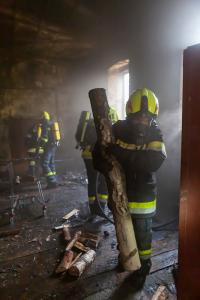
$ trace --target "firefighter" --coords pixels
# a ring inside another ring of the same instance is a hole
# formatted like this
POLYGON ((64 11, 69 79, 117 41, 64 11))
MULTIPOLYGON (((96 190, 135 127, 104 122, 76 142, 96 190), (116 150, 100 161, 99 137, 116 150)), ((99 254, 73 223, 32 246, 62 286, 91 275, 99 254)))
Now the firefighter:
MULTIPOLYGON (((97 203, 97 196, 101 207, 101 208, 104 213, 106 212, 108 196, 107 187, 104 176, 95 170, 93 166, 92 155, 92 151, 97 139, 94 121, 90 116, 90 112, 83 112, 85 116, 80 127, 85 129, 84 137, 83 139, 82 129, 80 136, 82 136, 82 141, 78 143, 82 150, 82 156, 86 169, 88 181, 88 199, 90 210, 91 216, 100 215, 103 213, 99 209, 97 203), (84 125, 87 123, 87 126, 84 125)), ((118 120, 117 112, 111 107, 109 115, 113 124, 115 122, 118 120)), ((76 139, 79 140, 77 132, 76 134, 76 139)))
POLYGON ((34 124, 29 130, 25 138, 25 144, 28 148, 27 152, 28 152, 29 159, 29 163, 28 174, 33 181, 35 181, 37 176, 36 171, 37 161, 40 156, 44 153, 44 149, 42 147, 38 147, 38 143, 40 138, 41 132, 41 128, 38 124, 34 124))
POLYGON ((58 123, 53 121, 50 116, 50 115, 47 111, 43 111, 42 114, 40 121, 41 130, 41 134, 40 138, 39 145, 44 148, 44 155, 43 153, 42 158, 41 165, 42 163, 43 172, 46 178, 47 182, 47 188, 53 188, 58 186, 57 180, 55 162, 55 158, 56 150, 59 145, 60 141, 60 134, 59 127, 58 123))
MULTIPOLYGON (((159 107, 159 103, 157 98, 153 92, 146 88, 135 90, 129 98, 126 105, 126 112, 127 116, 126 120, 116 122, 113 126, 113 131, 116 142, 109 150, 117 159, 121 165, 124 171, 126 180, 126 190, 128 198, 128 206, 132 219, 135 232, 138 249, 141 262, 141 268, 134 273, 138 286, 142 287, 146 277, 150 270, 151 264, 152 223, 152 218, 156 212, 156 181, 155 172, 159 169, 166 157, 165 147, 161 131, 158 126, 156 119, 158 115, 159 107)), ((105 170, 105 165, 101 156, 100 148, 97 143, 93 151, 94 165, 100 171, 107 172, 111 166, 106 166, 107 170, 105 170)))

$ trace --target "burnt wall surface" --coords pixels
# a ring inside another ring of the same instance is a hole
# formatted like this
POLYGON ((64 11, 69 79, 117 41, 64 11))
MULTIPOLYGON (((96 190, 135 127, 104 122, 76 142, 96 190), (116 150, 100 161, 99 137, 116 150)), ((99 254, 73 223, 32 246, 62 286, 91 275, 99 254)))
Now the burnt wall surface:
POLYGON ((107 88, 107 69, 116 62, 123 59, 130 59, 130 91, 139 87, 146 86, 154 90, 160 100, 160 112, 159 121, 163 131, 167 148, 168 158, 158 173, 159 191, 158 209, 160 218, 164 219, 177 215, 179 194, 180 149, 181 123, 182 52, 184 48, 199 41, 200 31, 200 4, 199 0, 166 0, 122 1, 118 0, 102 1, 97 0, 93 1, 61 0, 56 2, 52 1, 34 1, 10 0, 0 2, 0 21, 1 25, 0 36, 0 102, 1 106, 0 137, 0 157, 9 157, 9 150, 8 127, 10 118, 36 118, 42 109, 46 109, 55 115, 60 122, 63 135, 63 142, 58 152, 58 157, 66 158, 66 165, 69 170, 84 170, 79 151, 75 150, 75 144, 74 135, 81 110, 90 108, 88 93, 89 89, 97 87, 107 88))

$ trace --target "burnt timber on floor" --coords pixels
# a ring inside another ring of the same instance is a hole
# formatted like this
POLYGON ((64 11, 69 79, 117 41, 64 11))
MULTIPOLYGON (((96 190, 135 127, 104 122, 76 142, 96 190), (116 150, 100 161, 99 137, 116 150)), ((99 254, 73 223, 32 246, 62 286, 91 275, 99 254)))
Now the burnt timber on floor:
MULTIPOLYGON (((47 210, 47 217, 45 218, 41 215, 41 211, 36 203, 28 203, 22 207, 16 216, 16 222, 15 226, 21 230, 14 236, 9 236, 0 238, 0 299, 30 299, 91 299, 117 299, 123 296, 123 299, 141 299, 140 296, 144 299, 150 299, 160 284, 165 285, 169 294, 169 299, 176 299, 176 292, 172 274, 173 265, 177 262, 177 231, 162 231, 154 232, 153 253, 153 265, 150 274, 142 291, 138 294, 134 292, 132 282, 128 280, 130 273, 126 272, 119 273, 116 269, 118 253, 114 226, 101 218, 97 219, 95 223, 86 223, 79 227, 73 228, 73 232, 80 229, 99 234, 102 237, 95 260, 77 281, 68 275, 56 275, 55 271, 63 254, 65 247, 60 231, 51 230, 57 225, 62 224, 62 217, 75 208, 79 209, 82 218, 86 217, 88 213, 86 186, 72 182, 61 187, 57 190, 56 195, 49 203, 47 210), (104 231, 108 231, 109 235, 104 235, 104 231), (127 298, 131 296, 136 298, 127 298)), ((6 225, 6 209, 4 216, 3 207, 7 207, 8 202, 7 198, 1 197, 1 208, 2 214, 0 231, 10 228, 10 225, 6 225)))

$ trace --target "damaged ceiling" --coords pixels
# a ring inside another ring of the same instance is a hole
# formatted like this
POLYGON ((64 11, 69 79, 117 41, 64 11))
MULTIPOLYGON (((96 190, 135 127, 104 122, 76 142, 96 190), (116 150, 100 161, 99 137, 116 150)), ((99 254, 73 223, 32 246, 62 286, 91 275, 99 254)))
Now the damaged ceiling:
POLYGON ((17 59, 23 58, 51 59, 70 60, 87 57, 96 49, 101 48, 104 41, 109 45, 117 35, 113 33, 114 28, 118 34, 123 32, 123 27, 119 17, 122 13, 124 6, 120 1, 103 1, 94 0, 90 1, 84 0, 14 0, 3 0, 0 4, 0 49, 1 57, 17 59))

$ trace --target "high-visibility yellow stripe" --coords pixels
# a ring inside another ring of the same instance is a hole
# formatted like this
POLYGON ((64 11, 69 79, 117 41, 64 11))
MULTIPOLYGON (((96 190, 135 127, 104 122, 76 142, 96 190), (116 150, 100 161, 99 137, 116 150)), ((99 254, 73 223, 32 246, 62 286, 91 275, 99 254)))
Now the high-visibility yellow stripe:
POLYGON ((39 152, 36 148, 30 148, 28 149, 28 153, 30 153, 34 154, 38 151, 39 155, 40 154, 44 153, 44 149, 40 147, 39 150, 39 152))
POLYGON ((156 200, 148 202, 128 202, 128 207, 131 214, 147 214, 154 213, 156 209, 156 200))
POLYGON ((36 153, 36 148, 29 148, 28 151, 28 153, 36 153))
POLYGON ((156 200, 154 200, 150 202, 128 202, 128 206, 131 208, 147 208, 154 207, 156 204, 156 200))
POLYGON ((49 172, 45 175, 48 177, 49 176, 53 176, 54 174, 54 172, 49 172))
POLYGON ((152 249, 149 249, 145 250, 140 250, 138 251, 140 256, 144 256, 149 255, 152 253, 152 249))
POLYGON ((147 146, 147 150, 161 151, 166 157, 166 153, 165 144, 163 142, 159 141, 154 141, 150 142, 147 146))
POLYGON ((146 148, 146 144, 142 145, 139 145, 126 143, 119 139, 117 139, 116 144, 120 146, 121 148, 129 150, 145 150, 146 148))
POLYGON ((82 158, 91 159, 92 159, 92 154, 91 150, 86 148, 86 149, 82 151, 82 158))
POLYGON ((107 200, 108 199, 108 195, 106 194, 98 194, 98 196, 100 199, 107 200))
POLYGON ((48 138, 41 137, 43 138, 41 138, 46 144, 48 142, 48 138))
POLYGON ((96 197, 94 196, 90 196, 88 197, 89 201, 91 201, 92 202, 96 200, 96 197))

